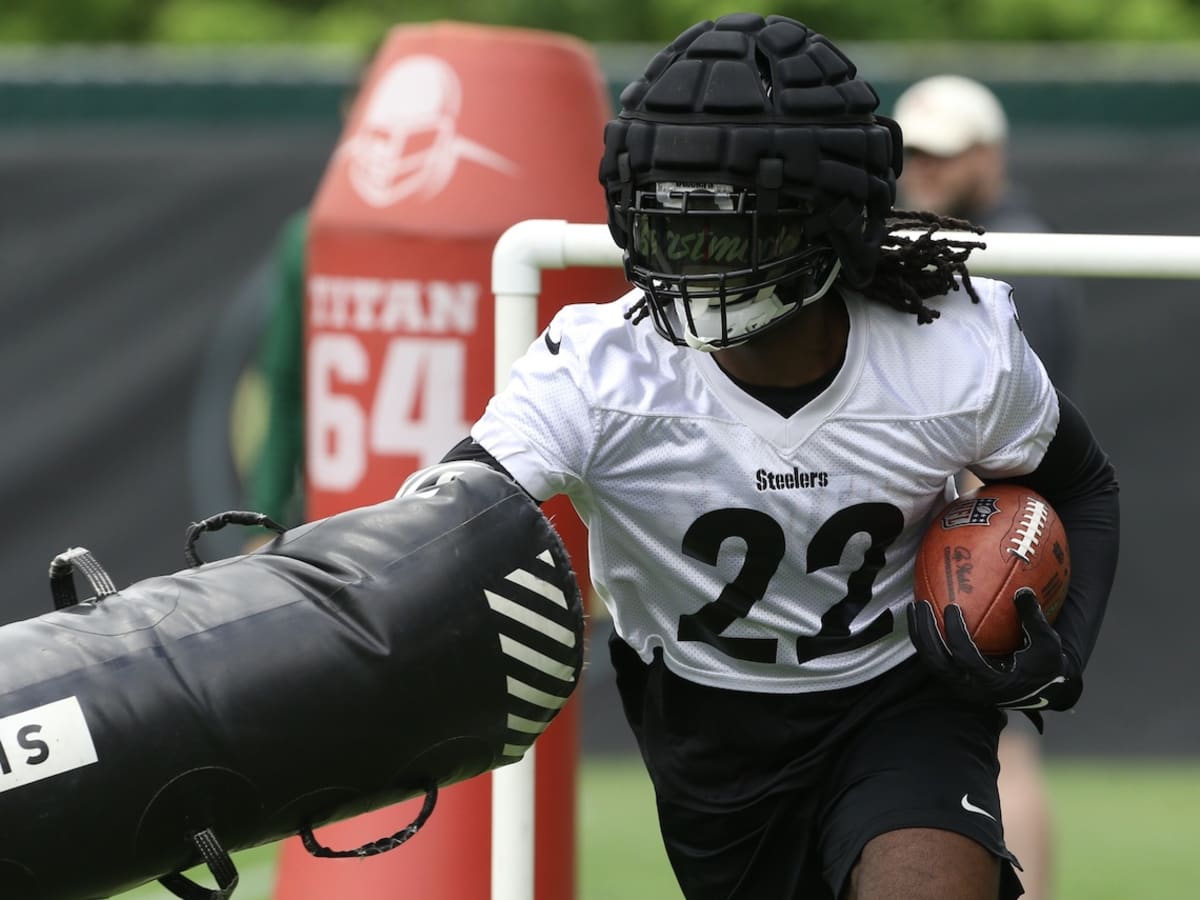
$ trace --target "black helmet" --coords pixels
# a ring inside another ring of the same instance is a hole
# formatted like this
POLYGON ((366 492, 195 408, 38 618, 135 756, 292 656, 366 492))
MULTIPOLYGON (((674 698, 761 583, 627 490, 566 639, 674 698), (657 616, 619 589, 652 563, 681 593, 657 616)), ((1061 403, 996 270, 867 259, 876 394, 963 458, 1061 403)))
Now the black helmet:
POLYGON ((857 78, 855 66, 828 39, 789 17, 734 14, 693 25, 653 59, 643 74, 622 92, 620 116, 607 124, 599 178, 606 191, 609 229, 624 251, 628 280, 646 292, 657 330, 672 341, 707 350, 736 345, 823 295, 839 275, 856 287, 870 281, 892 207, 902 157, 900 130, 892 120, 875 114, 879 98, 867 82, 857 78))

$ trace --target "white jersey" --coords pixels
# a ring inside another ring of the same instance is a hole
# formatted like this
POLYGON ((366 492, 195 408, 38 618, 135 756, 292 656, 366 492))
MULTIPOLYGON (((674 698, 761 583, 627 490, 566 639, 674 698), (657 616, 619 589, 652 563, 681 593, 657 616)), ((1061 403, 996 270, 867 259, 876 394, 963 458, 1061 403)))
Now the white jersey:
POLYGON ((869 680, 912 654, 903 607, 912 599, 913 557, 930 519, 945 500, 947 480, 967 466, 984 478, 1028 473, 1038 465, 1059 421, 1056 393, 1020 331, 1007 284, 977 277, 978 306, 963 293, 936 302, 942 317, 927 326, 878 302, 847 293, 850 328, 846 358, 830 387, 786 419, 734 385, 709 354, 669 344, 647 322, 635 327, 622 317, 638 293, 608 304, 566 306, 513 369, 509 386, 492 400, 471 433, 535 498, 567 493, 588 529, 591 576, 596 593, 610 609, 616 631, 648 662, 658 646, 668 667, 682 677, 710 686, 764 692, 800 692, 840 688, 869 680))

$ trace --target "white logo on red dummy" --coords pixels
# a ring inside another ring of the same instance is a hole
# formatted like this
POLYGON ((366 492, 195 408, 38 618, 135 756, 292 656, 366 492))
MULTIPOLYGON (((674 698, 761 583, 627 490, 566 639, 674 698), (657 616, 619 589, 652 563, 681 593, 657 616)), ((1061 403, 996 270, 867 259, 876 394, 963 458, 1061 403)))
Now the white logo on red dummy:
POLYGON ((338 153, 349 156, 348 175, 355 192, 370 206, 383 209, 411 196, 428 200, 446 188, 462 159, 510 176, 518 174, 518 165, 500 154, 458 133, 458 120, 462 104, 462 87, 456 72, 447 62, 434 56, 421 54, 403 57, 392 64, 374 86, 358 128, 340 147, 338 153))

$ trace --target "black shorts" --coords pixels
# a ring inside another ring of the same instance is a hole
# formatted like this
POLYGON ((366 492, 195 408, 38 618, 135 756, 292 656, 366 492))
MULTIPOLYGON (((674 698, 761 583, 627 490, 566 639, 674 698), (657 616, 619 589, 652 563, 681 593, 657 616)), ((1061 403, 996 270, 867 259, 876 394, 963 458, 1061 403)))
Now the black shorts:
POLYGON ((1003 839, 997 784, 997 738, 1006 718, 1001 711, 964 704, 928 676, 914 658, 868 683, 836 691, 800 694, 771 694, 722 690, 698 685, 670 673, 659 656, 648 666, 615 634, 609 644, 622 701, 655 789, 659 821, 667 854, 687 900, 831 900, 838 897, 866 842, 883 833, 907 827, 939 828, 967 835, 1002 860, 1001 900, 1018 897, 1023 891, 1003 839))

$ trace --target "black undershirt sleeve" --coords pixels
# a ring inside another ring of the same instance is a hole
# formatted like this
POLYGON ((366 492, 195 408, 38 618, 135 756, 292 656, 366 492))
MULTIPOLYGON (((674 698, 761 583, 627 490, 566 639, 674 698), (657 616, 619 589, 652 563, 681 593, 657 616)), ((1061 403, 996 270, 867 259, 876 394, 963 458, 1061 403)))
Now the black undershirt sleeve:
POLYGON ((512 476, 501 463, 471 437, 467 436, 447 452, 440 462, 455 462, 470 461, 482 463, 512 479, 512 476))
POLYGON ((1120 527, 1118 485, 1112 465, 1094 437, 1084 417, 1069 399, 1059 392, 1060 419, 1056 433, 1037 469, 1026 475, 990 481, 1020 483, 1041 494, 1054 508, 1062 520, 1069 544, 1071 571, 1068 595, 1055 624, 1066 651, 1082 672, 1094 648, 1103 619, 1117 564, 1120 527))

